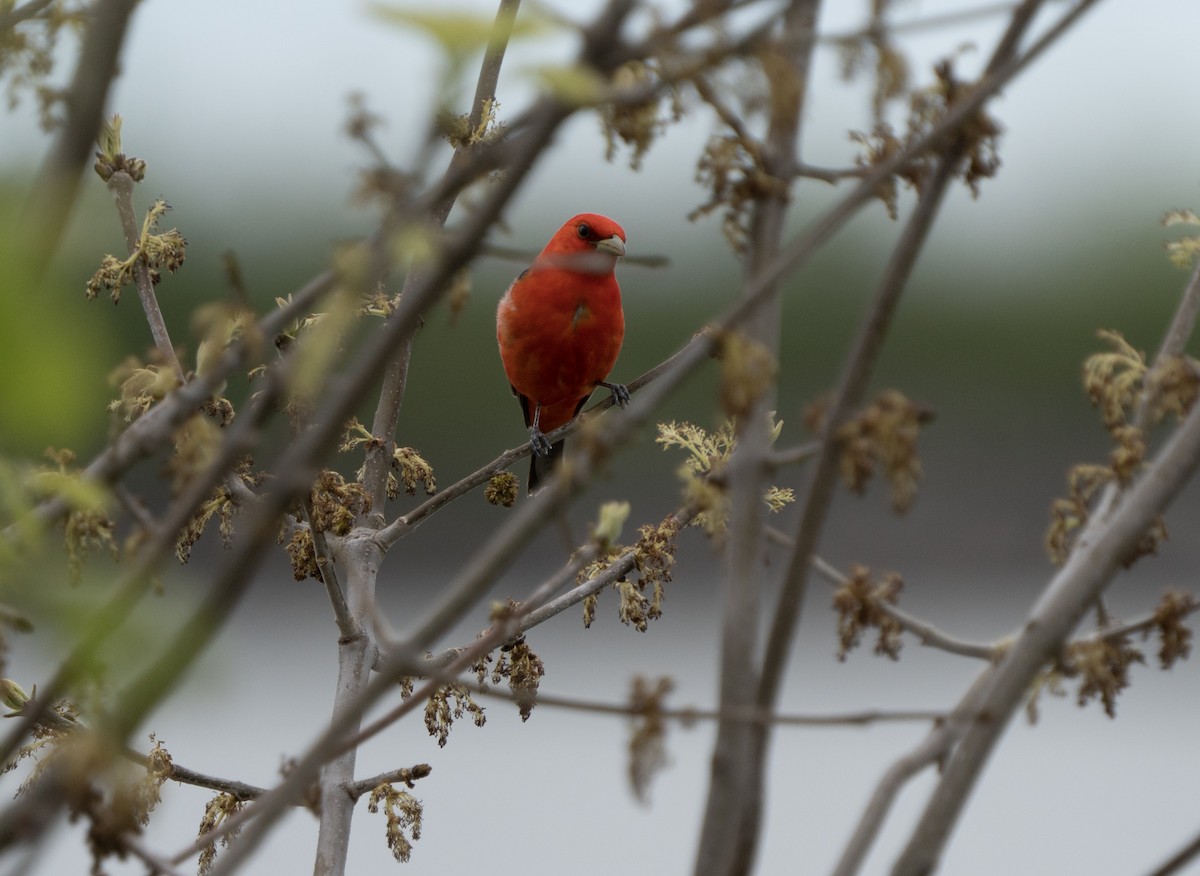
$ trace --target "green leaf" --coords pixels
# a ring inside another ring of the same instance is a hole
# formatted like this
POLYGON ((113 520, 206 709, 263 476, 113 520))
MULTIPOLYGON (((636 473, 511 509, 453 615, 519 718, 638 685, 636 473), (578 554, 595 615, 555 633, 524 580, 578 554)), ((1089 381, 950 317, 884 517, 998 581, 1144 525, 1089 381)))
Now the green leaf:
POLYGON ((591 106, 602 102, 608 98, 610 91, 608 84, 593 68, 577 65, 550 65, 534 68, 530 71, 543 89, 554 95, 560 101, 571 106, 591 106))
MULTIPOLYGON (((461 10, 439 10, 404 8, 381 4, 373 4, 370 8, 374 16, 393 24, 422 31, 440 44, 448 54, 458 55, 480 50, 486 46, 495 25, 493 16, 461 10)), ((541 34, 548 30, 550 22, 548 18, 523 11, 516 19, 510 39, 519 39, 541 34)))

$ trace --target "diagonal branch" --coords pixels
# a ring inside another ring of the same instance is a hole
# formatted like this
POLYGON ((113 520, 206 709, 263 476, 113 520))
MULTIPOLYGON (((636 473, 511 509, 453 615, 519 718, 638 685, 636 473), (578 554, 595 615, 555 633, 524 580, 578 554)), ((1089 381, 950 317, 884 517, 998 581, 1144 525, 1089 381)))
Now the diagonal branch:
POLYGON ((25 252, 36 274, 44 271, 64 231, 78 191, 83 172, 99 130, 111 84, 118 71, 118 61, 137 0, 97 0, 90 8, 88 25, 74 73, 65 98, 66 119, 39 172, 25 208, 25 252))
MULTIPOLYGON (((235 340, 216 365, 187 384, 179 387, 122 431, 116 439, 84 468, 82 476, 86 482, 103 485, 113 484, 133 465, 160 450, 169 435, 203 403, 229 375, 247 362, 251 335, 271 337, 312 306, 334 286, 333 272, 327 271, 315 277, 291 295, 285 305, 264 315, 258 322, 257 331, 235 340)), ((24 517, 0 531, 0 537, 15 542, 19 539, 21 531, 26 526, 49 526, 63 517, 70 509, 66 500, 56 497, 40 503, 24 517)))
POLYGON ((22 22, 38 15, 50 6, 55 0, 31 0, 21 6, 14 8, 0 16, 0 31, 11 29, 22 22))
MULTIPOLYGON (((863 396, 899 300, 940 207, 945 191, 963 154, 961 141, 956 141, 937 163, 897 244, 877 290, 871 310, 858 335, 829 408, 822 436, 823 449, 816 462, 804 504, 797 539, 788 565, 763 661, 763 672, 758 697, 759 704, 769 708, 777 699, 805 595, 808 572, 832 498, 837 476, 836 431, 863 396)), ((975 96, 1007 71, 1015 72, 1037 56, 1078 18, 1079 7, 1070 12, 1023 56, 1011 57, 1020 34, 1024 32, 1041 0, 1030 0, 1019 9, 993 55, 986 75, 970 96, 975 96)))
POLYGON ((1165 862, 1150 872, 1147 876, 1169 876, 1183 872, 1183 868, 1200 856, 1200 834, 1197 834, 1188 844, 1174 854, 1165 862))
POLYGON ((1200 465, 1200 404, 1195 406, 1142 476, 1133 483, 1107 518, 1093 518, 1079 538, 1079 545, 1046 589, 1002 661, 982 674, 983 690, 977 709, 990 719, 973 723, 950 757, 941 778, 893 872, 898 876, 931 873, 985 762, 1042 666, 1060 652, 1061 648, 1090 605, 1102 593, 1152 521, 1172 502, 1200 465))
MULTIPOLYGON (((988 757, 1042 665, 1057 656, 1084 613, 1102 594, 1151 522, 1174 500, 1200 465, 1200 405, 1195 405, 1143 473, 1127 488, 1112 491, 1101 500, 1103 513, 1094 513, 1076 540, 1072 553, 1032 608, 1027 621, 1000 663, 983 673, 988 685, 979 707, 992 719, 972 726, 954 752, 895 868, 898 875, 924 873, 934 866, 988 757)), ((1183 348, 1194 327, 1197 314, 1197 282, 1200 270, 1194 272, 1160 349, 1165 356, 1183 348)), ((1144 396, 1139 407, 1147 407, 1144 396)))

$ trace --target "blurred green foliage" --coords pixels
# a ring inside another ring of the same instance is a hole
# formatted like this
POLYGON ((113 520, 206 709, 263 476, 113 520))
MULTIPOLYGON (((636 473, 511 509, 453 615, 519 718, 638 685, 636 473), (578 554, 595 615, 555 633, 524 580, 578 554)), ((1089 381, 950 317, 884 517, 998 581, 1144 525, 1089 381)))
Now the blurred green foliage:
MULTIPOLYGON (((37 278, 11 246, 20 237, 11 218, 15 210, 0 210, 0 248, 0 378, 2 409, 0 416, 0 451, 22 455, 39 455, 46 446, 94 446, 105 436, 104 396, 98 394, 119 350, 116 339, 102 329, 86 310, 83 292, 84 275, 73 276, 70 257, 55 261, 45 277, 37 278)), ((0 185, 0 202, 8 204, 14 199, 10 189, 0 185)))
MULTIPOLYGON (((1117 327, 1137 346, 1153 351, 1186 277, 1163 256, 1159 227, 1123 227, 1115 220, 1101 229, 1063 229, 1051 256, 1024 257, 1020 228, 996 235, 993 247, 976 252, 940 243, 937 233, 906 294, 877 373, 877 387, 896 386, 973 433, 1004 432, 1015 420, 1044 417, 1064 428, 1093 426, 1078 380, 1081 359, 1096 347, 1095 330, 1117 327)), ((9 317, 0 322, 0 361, 7 376, 1 442, 7 451, 37 456, 45 446, 74 446, 83 461, 102 446, 109 432, 107 373, 126 355, 145 356, 151 342, 135 296, 117 305, 83 299, 83 283, 105 252, 121 252, 122 243, 112 205, 100 186, 90 186, 50 276, 37 289, 11 269, 0 275, 0 298, 9 317)), ((507 284, 524 265, 485 257, 474 266, 468 303, 454 318, 444 304, 429 312, 417 337, 398 439, 455 470, 438 472, 442 482, 525 440, 521 418, 506 385, 495 348, 494 307, 507 284)), ((873 209, 850 226, 801 273, 788 279, 782 338, 779 411, 786 424, 783 441, 802 441, 801 413, 805 405, 833 384, 899 228, 873 209)), ((248 217, 233 224, 182 204, 169 217, 189 240, 187 264, 159 286, 160 304, 186 367, 195 348, 190 315, 199 304, 233 296, 221 266, 225 251, 235 252, 253 305, 261 312, 326 265, 338 242, 370 227, 369 215, 354 225, 289 222, 287 232, 248 217)), ((627 316, 626 342, 615 375, 627 382, 677 349, 739 293, 740 269, 712 223, 689 224, 680 219, 679 234, 661 252, 671 263, 659 270, 624 264, 619 270, 627 316)), ((711 368, 696 376, 662 414, 710 426, 715 421, 711 368)), ((657 466, 659 456, 649 441, 633 456, 657 466)), ((320 206, 300 202, 292 215, 321 216, 320 206)), ((358 416, 369 423, 370 404, 358 416)))

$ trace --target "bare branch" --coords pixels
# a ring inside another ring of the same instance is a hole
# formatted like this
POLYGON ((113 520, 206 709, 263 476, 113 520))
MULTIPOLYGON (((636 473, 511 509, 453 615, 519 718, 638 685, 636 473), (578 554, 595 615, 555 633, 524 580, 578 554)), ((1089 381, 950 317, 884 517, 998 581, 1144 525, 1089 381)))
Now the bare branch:
POLYGON ((173 868, 170 863, 162 859, 144 846, 135 836, 123 835, 119 839, 120 845, 128 852, 142 861, 148 869, 146 876, 183 876, 182 872, 173 868))
POLYGON ((834 871, 832 876, 853 876, 857 874, 899 792, 910 779, 929 766, 942 763, 951 747, 978 714, 976 706, 984 688, 982 681, 977 681, 951 715, 934 726, 929 733, 912 751, 896 760, 881 778, 834 871))
MULTIPOLYGON (((228 794, 240 800, 249 800, 254 799, 266 793, 266 789, 251 784, 209 775, 192 770, 176 763, 172 763, 170 772, 167 777, 169 780, 228 794)), ((151 765, 147 756, 133 749, 125 749, 123 753, 127 759, 146 767, 151 765)))
POLYGON ((0 31, 11 29, 21 22, 37 16, 51 5, 55 0, 31 0, 21 6, 14 8, 0 16, 0 31))
MULTIPOLYGON (((164 362, 170 365, 181 385, 187 381, 187 376, 179 361, 167 329, 145 261, 139 258, 132 267, 135 285, 157 350, 164 362)), ((132 256, 139 250, 141 234, 133 201, 134 180, 125 170, 118 170, 107 180, 107 186, 114 200, 128 251, 128 256, 132 256)))
MULTIPOLYGON (((757 725, 821 728, 830 727, 863 726, 885 723, 936 723, 946 719, 946 713, 933 710, 890 710, 872 709, 819 715, 807 714, 772 714, 753 708, 729 711, 691 707, 663 708, 656 713, 662 718, 689 726, 701 721, 725 720, 757 725)), ((585 712, 626 717, 638 717, 643 711, 627 704, 614 704, 538 692, 537 705, 585 712)), ((516 698, 510 692, 492 688, 473 691, 483 695, 512 701, 516 698)))
POLYGON ((356 800, 380 785, 400 782, 411 788, 414 782, 431 774, 433 768, 427 764, 416 764, 415 766, 396 769, 354 782, 344 788, 350 797, 356 800))
MULTIPOLYGON (((1005 646, 971 642, 950 636, 931 624, 885 602, 879 602, 878 608, 898 623, 905 630, 918 637, 923 645, 936 648, 952 654, 989 661, 995 661, 1005 646)), ((839 570, 818 556, 813 556, 811 565, 813 569, 836 586, 844 586, 848 581, 847 577, 839 570)), ((793 541, 780 533, 789 542, 793 541)))
POLYGON ((316 564, 321 577, 321 581, 331 605, 340 635, 344 638, 350 638, 363 633, 360 624, 348 608, 345 592, 338 577, 336 565, 325 532, 312 527, 312 508, 311 493, 304 505, 304 511, 309 533, 313 543, 316 564))
POLYGON ((1147 876, 1171 876, 1182 871, 1188 864, 1200 856, 1200 833, 1164 863, 1150 872, 1147 876))
POLYGON ((781 450, 773 450, 769 455, 766 461, 768 465, 775 469, 804 462, 815 457, 820 453, 821 445, 820 441, 813 441, 794 447, 781 450))
MULTIPOLYGON (((926 873, 933 867, 990 752, 1042 666, 1057 655, 1085 612, 1103 592, 1148 526, 1171 502, 1190 479, 1200 461, 1200 406, 1196 404, 1144 472, 1127 488, 1116 493, 1107 513, 1093 516, 1078 537, 1070 557, 1046 587, 1002 661, 983 675, 990 682, 979 707, 995 719, 972 727, 956 749, 895 869, 898 874, 926 873)), ((1192 295, 1190 283, 1184 299, 1192 295)), ((1173 327, 1167 336, 1178 335, 1173 327)))
POLYGON ((1200 262, 1197 263, 1193 270, 1180 305, 1164 338, 1156 359, 1161 360, 1168 356, 1182 354, 1194 330, 1198 315, 1200 315, 1200 262))

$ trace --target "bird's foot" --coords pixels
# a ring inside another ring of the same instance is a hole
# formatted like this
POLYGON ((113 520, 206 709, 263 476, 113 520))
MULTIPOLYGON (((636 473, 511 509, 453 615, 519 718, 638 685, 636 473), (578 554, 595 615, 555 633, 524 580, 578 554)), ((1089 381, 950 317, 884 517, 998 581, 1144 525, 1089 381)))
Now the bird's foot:
POLYGON ((600 382, 599 385, 610 390, 613 404, 623 408, 628 405, 631 399, 630 393, 628 389, 625 385, 604 382, 600 382))
POLYGON ((540 429, 535 426, 530 429, 530 442, 532 451, 536 456, 543 457, 548 456, 551 450, 551 444, 547 439, 540 429))

